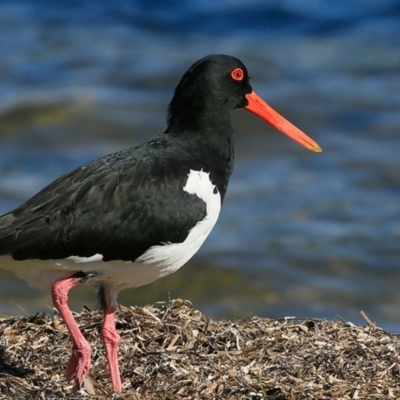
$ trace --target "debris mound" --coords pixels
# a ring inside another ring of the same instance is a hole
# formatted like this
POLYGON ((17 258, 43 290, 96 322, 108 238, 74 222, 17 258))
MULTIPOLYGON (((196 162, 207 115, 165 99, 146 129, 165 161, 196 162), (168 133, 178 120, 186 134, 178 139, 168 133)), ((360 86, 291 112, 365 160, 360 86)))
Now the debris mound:
POLYGON ((218 321, 206 317, 188 301, 179 299, 144 307, 129 307, 119 306, 116 318, 118 331, 121 336, 119 358, 124 394, 112 394, 100 333, 102 312, 85 309, 74 315, 83 333, 92 346, 92 368, 83 388, 74 395, 72 383, 66 381, 65 374, 72 348, 68 332, 57 314, 52 316, 42 313, 25 316, 0 316, 0 399, 152 399, 156 400, 195 399, 285 400, 294 399, 400 399, 400 342, 399 338, 378 328, 367 320, 367 326, 359 326, 343 321, 285 318, 277 320, 254 317, 246 320, 218 321))

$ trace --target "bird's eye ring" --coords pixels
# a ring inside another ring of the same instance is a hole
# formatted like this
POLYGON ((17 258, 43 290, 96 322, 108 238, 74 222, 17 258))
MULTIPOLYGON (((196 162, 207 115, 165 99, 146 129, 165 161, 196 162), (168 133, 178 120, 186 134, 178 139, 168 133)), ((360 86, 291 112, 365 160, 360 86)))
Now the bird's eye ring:
POLYGON ((244 76, 244 73, 242 69, 240 68, 236 68, 231 72, 231 76, 234 80, 239 81, 243 80, 244 76))

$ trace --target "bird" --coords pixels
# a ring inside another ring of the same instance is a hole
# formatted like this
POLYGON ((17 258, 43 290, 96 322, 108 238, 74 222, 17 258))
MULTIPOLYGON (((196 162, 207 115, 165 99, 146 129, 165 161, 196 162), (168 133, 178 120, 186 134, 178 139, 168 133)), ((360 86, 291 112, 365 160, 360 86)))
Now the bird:
POLYGON ((211 54, 194 63, 183 75, 176 88, 168 107, 166 130, 140 145, 103 156, 80 166, 51 183, 21 205, 0 217, 0 268, 10 269, 33 286, 50 289, 53 303, 68 329, 72 342, 72 352, 66 372, 67 380, 73 380, 75 391, 81 389, 91 366, 91 347, 81 332, 68 305, 68 292, 79 283, 90 282, 95 286, 104 314, 101 331, 113 392, 122 393, 122 385, 118 361, 119 336, 115 324, 117 294, 123 289, 142 286, 173 273, 183 266, 199 249, 217 222, 234 166, 234 139, 231 115, 234 110, 242 108, 254 114, 309 150, 316 152, 322 151, 319 145, 268 105, 252 88, 247 68, 237 57, 220 54, 211 54))

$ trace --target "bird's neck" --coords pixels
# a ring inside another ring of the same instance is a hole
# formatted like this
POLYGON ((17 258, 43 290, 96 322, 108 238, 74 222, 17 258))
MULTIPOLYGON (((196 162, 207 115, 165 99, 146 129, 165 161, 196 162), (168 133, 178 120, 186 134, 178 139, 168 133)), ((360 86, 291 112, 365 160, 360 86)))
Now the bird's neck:
POLYGON ((172 117, 168 119, 168 127, 164 133, 174 135, 184 147, 186 152, 199 162, 199 165, 204 166, 204 170, 210 172, 213 183, 217 184, 222 198, 224 197, 230 177, 233 171, 234 163, 234 146, 233 129, 231 121, 231 113, 214 113, 210 112, 203 118, 201 113, 186 115, 182 111, 177 119, 172 117))
POLYGON ((207 102, 207 99, 198 99, 176 100, 175 96, 169 105, 167 122, 168 126, 166 131, 175 133, 191 131, 203 131, 214 126, 226 126, 231 127, 231 110, 223 107, 215 107, 213 102, 207 102))
POLYGON ((197 151, 216 157, 229 158, 233 152, 233 132, 231 110, 221 110, 206 109, 207 105, 202 104, 201 109, 194 109, 191 107, 180 107, 179 112, 174 112, 175 110, 170 106, 169 115, 167 121, 168 125, 165 134, 172 134, 185 142, 185 145, 197 151))

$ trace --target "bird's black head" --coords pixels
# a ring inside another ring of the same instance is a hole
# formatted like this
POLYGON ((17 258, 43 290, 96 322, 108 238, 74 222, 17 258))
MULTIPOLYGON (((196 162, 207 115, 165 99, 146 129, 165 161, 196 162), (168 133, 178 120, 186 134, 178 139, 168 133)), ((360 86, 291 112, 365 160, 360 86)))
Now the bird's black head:
POLYGON ((244 108, 266 121, 280 131, 307 148, 316 152, 322 151, 318 144, 275 111, 260 97, 253 91, 249 81, 247 69, 243 63, 235 57, 224 55, 209 55, 194 63, 183 76, 176 89, 168 111, 168 127, 166 132, 180 133, 185 132, 190 133, 199 132, 203 134, 207 132, 209 137, 216 135, 230 137, 232 132, 231 123, 231 112, 237 108, 244 108))
POLYGON ((239 59, 226 55, 208 55, 191 66, 183 76, 175 90, 174 96, 169 106, 168 113, 168 131, 177 131, 206 127, 206 121, 212 122, 224 121, 230 119, 230 114, 234 109, 246 106, 248 102, 245 96, 252 92, 247 69, 239 59))

